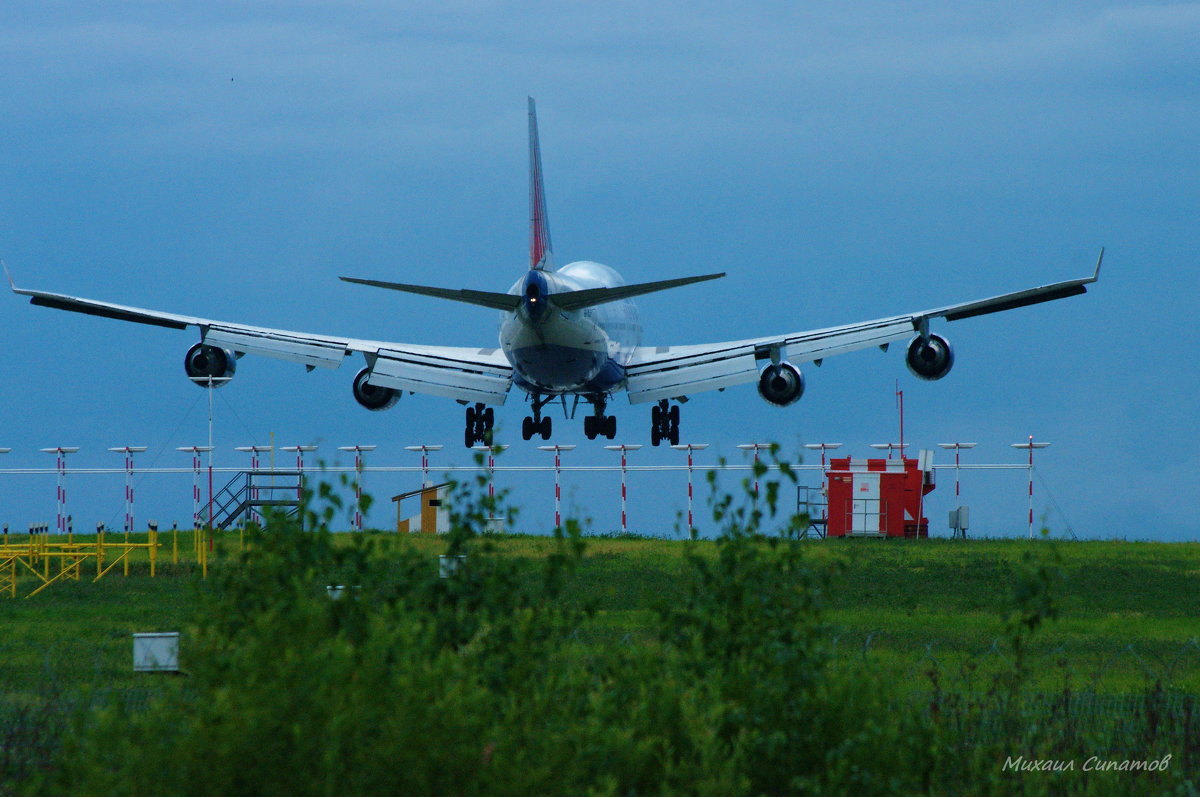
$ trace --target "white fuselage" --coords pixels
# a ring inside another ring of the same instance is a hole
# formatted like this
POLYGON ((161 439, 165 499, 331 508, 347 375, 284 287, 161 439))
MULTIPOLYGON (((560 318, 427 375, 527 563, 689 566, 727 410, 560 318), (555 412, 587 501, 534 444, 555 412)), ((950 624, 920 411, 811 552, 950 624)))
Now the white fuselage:
POLYGON ((571 393, 586 395, 611 393, 624 384, 624 370, 641 340, 642 330, 636 306, 630 300, 619 300, 569 312, 553 306, 554 293, 625 285, 624 279, 614 270, 597 262, 577 260, 555 271, 530 271, 509 289, 509 294, 524 295, 530 275, 541 275, 550 307, 540 316, 529 312, 526 305, 502 314, 499 335, 500 346, 514 370, 514 383, 527 392, 553 395, 571 393))

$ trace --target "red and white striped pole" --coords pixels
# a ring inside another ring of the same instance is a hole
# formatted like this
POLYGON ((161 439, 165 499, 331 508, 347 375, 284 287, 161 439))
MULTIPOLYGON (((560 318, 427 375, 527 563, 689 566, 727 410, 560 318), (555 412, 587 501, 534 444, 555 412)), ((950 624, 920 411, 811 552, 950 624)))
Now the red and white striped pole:
POLYGON ((1033 450, 1049 447, 1050 443, 1046 442, 1034 442, 1034 437, 1030 435, 1026 443, 1015 444, 1011 444, 1013 448, 1022 449, 1028 449, 1028 475, 1029 473, 1028 486, 1029 508, 1028 510, 1029 540, 1033 539, 1033 450))
POLYGON ((124 532, 134 532, 134 487, 133 483, 134 469, 133 454, 147 451, 147 446, 128 446, 124 447, 112 447, 107 450, 124 455, 125 481, 125 519, 124 532))
POLYGON ((947 450, 952 449, 955 451, 955 493, 956 509, 960 504, 960 451, 963 449, 970 449, 975 447, 977 443, 965 443, 956 442, 952 443, 941 443, 937 445, 942 448, 947 450))
POLYGON ((557 529, 561 528, 561 452, 575 449, 576 445, 554 445, 550 446, 538 446, 539 450, 554 452, 555 458, 555 515, 554 528, 557 529))
POLYGON ((821 450, 821 464, 822 492, 826 498, 823 508, 822 521, 825 525, 822 527, 827 529, 828 517, 828 501, 827 474, 826 467, 827 463, 826 452, 842 447, 843 443, 831 443, 819 442, 821 443, 804 444, 804 447, 811 450, 821 450))
POLYGON ((752 443, 748 444, 740 444, 736 446, 738 449, 747 450, 753 450, 754 454, 754 490, 753 494, 756 501, 759 495, 758 466, 760 460, 759 453, 760 450, 767 450, 771 448, 771 444, 757 443, 752 443))
POLYGON ((640 449, 642 445, 623 445, 604 446, 606 450, 619 451, 621 455, 621 527, 622 533, 627 533, 627 452, 640 449))
POLYGON ((282 446, 281 451, 295 452, 297 456, 296 465, 298 478, 297 487, 297 501, 303 501, 304 485, 304 456, 305 452, 314 452, 318 449, 318 445, 308 445, 282 446))
POLYGON ((363 531, 363 517, 361 511, 362 484, 364 468, 364 462, 363 453, 377 449, 375 445, 356 445, 352 446, 341 446, 338 450, 355 453, 355 493, 354 526, 357 531, 363 531))
POLYGON ((57 474, 56 497, 56 527, 59 534, 67 532, 67 519, 66 508, 67 504, 66 489, 66 477, 67 473, 66 458, 67 454, 78 452, 80 447, 56 447, 39 449, 44 453, 51 453, 56 455, 56 470, 57 474))
POLYGON ((443 445, 423 445, 406 446, 404 450, 420 452, 422 457, 421 463, 422 473, 422 488, 432 485, 428 475, 429 467, 428 452, 441 450, 443 445))
MULTIPOLYGON (((273 447, 269 446, 251 445, 253 446, 236 447, 238 451, 251 453, 250 501, 255 501, 259 500, 259 491, 255 475, 260 468, 260 453, 271 451, 273 447)), ((250 511, 250 520, 257 525, 262 525, 262 519, 252 503, 250 511)))
POLYGON ((676 450, 682 450, 687 452, 687 472, 688 476, 687 483, 687 520, 689 533, 694 533, 696 529, 693 520, 693 451, 703 450, 707 448, 709 444, 680 444, 671 446, 676 450))
POLYGON ((486 452, 488 475, 488 495, 490 503, 494 512, 495 506, 495 491, 494 487, 495 459, 495 454, 497 451, 501 452, 509 447, 505 445, 488 446, 482 445, 480 446, 472 446, 473 450, 486 452))
POLYGON ((193 529, 198 529, 202 527, 200 510, 201 502, 201 482, 202 460, 200 454, 212 450, 207 446, 188 446, 176 448, 179 452, 192 453, 193 482, 193 529))

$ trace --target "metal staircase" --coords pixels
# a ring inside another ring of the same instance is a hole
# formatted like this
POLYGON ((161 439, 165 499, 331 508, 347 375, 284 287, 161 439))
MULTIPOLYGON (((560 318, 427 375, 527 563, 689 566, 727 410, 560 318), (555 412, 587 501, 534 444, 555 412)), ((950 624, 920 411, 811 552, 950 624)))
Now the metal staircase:
MULTIPOLYGON (((296 470, 252 470, 237 473, 222 489, 213 495, 211 507, 213 528, 226 529, 245 516, 253 516, 257 509, 264 507, 281 508, 287 516, 299 513, 301 495, 304 484, 304 474, 296 470)), ((209 506, 201 507, 201 519, 208 525, 209 506)))

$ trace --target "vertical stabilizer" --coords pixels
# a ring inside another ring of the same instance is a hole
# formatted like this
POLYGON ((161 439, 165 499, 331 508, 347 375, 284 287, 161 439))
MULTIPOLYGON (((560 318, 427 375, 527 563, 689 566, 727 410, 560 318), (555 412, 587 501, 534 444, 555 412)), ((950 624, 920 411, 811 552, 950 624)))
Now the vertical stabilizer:
POLYGON ((528 97, 529 132, 529 156, 530 236, 530 268, 538 270, 553 270, 553 261, 543 182, 535 103, 533 97, 528 97))

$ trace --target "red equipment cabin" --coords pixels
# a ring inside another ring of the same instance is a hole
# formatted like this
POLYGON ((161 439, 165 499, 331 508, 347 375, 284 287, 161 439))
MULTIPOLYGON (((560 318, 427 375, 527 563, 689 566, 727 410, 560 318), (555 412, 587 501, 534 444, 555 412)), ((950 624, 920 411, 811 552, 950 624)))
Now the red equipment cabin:
POLYGON ((826 486, 828 501, 827 537, 928 537, 928 521, 923 515, 923 496, 935 488, 931 452, 922 451, 920 459, 872 459, 832 458, 826 476, 826 486))

